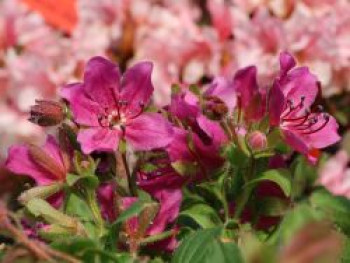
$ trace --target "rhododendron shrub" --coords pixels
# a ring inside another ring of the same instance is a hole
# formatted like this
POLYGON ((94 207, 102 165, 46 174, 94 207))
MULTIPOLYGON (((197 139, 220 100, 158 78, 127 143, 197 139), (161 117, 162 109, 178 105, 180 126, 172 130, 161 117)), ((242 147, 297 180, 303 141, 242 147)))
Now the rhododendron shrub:
MULTIPOLYGON (((31 108, 29 120, 42 127, 49 127, 46 141, 43 145, 25 144, 10 146, 5 164, 7 171, 30 179, 19 193, 14 212, 10 212, 3 204, 0 208, 0 233, 6 235, 8 245, 0 252, 3 262, 15 262, 22 259, 52 262, 284 262, 336 262, 349 260, 350 209, 348 156, 343 149, 328 162, 323 150, 341 141, 336 119, 326 111, 319 98, 321 89, 317 76, 306 67, 299 67, 290 53, 282 52, 279 56, 279 71, 267 81, 258 79, 259 68, 253 65, 238 70, 232 77, 217 76, 207 85, 174 84, 171 88, 171 99, 168 105, 157 107, 153 102, 153 63, 146 61, 138 62, 124 70, 112 61, 100 56, 91 58, 85 65, 81 80, 60 87, 61 98, 57 101, 39 100, 31 108), (318 166, 322 168, 318 179, 318 166)), ((221 27, 222 38, 226 38, 226 27, 221 27)), ((219 26, 222 22, 218 17, 215 22, 219 26)), ((213 4, 212 9, 220 8, 213 4)))

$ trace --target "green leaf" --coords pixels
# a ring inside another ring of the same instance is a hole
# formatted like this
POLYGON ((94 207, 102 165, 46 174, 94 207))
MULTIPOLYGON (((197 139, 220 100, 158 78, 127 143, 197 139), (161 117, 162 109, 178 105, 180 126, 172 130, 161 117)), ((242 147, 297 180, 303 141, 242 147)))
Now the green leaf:
POLYGON ((274 197, 264 197, 264 198, 257 199, 255 204, 256 208, 257 209, 259 214, 266 216, 270 216, 274 217, 283 215, 287 212, 289 207, 289 203, 285 200, 280 198, 274 197))
POLYGON ((198 231, 190 235, 184 240, 181 243, 178 249, 175 251, 174 256, 171 262, 174 263, 201 263, 203 262, 228 263, 230 262, 239 263, 243 262, 241 254, 237 246, 233 242, 224 243, 220 241, 220 235, 222 231, 222 228, 212 228, 198 231))
POLYGON ((73 174, 68 173, 66 177, 66 181, 68 186, 72 187, 73 186, 79 181, 80 177, 80 176, 73 174))
POLYGON ((163 240, 168 238, 174 235, 174 231, 172 230, 168 230, 170 231, 165 231, 159 234, 152 235, 148 237, 142 239, 140 245, 144 246, 147 245, 163 240))
POLYGON ((72 236, 72 233, 68 232, 67 232, 66 228, 56 224, 51 224, 49 228, 44 228, 39 230, 38 232, 40 236, 41 237, 46 240, 52 241, 62 239, 68 238, 72 236))
POLYGON ((291 239, 297 231, 303 227, 306 224, 313 221, 318 221, 322 219, 323 215, 318 211, 312 208, 309 204, 305 203, 301 203, 292 210, 289 211, 284 217, 277 230, 270 238, 269 242, 276 244, 285 243, 291 239))
POLYGON ((318 171, 317 166, 310 165, 310 164, 305 157, 300 155, 293 162, 291 166, 293 175, 292 182, 292 198, 295 199, 301 197, 307 188, 312 186, 318 176, 318 171))
POLYGON ((330 193, 324 189, 319 189, 321 190, 316 191, 311 195, 310 200, 311 204, 316 208, 324 213, 325 217, 330 219, 338 225, 338 226, 345 234, 350 235, 350 200, 344 197, 340 196, 335 196, 330 193))
POLYGON ((84 176, 72 174, 68 174, 66 178, 66 183, 67 181, 68 186, 72 187, 73 186, 77 183, 79 182, 83 185, 90 189, 94 189, 99 185, 99 181, 97 177, 98 176, 92 175, 82 175, 84 176))
POLYGON ((342 256, 342 258, 341 262, 347 263, 345 262, 350 262, 350 239, 348 238, 346 238, 344 244, 342 256))
POLYGON ((114 224, 118 224, 124 222, 132 217, 139 215, 145 208, 150 207, 154 205, 154 203, 152 203, 146 202, 142 200, 138 200, 129 207, 129 208, 122 212, 114 223, 114 224))
POLYGON ((60 226, 65 229, 69 232, 79 235, 86 235, 86 230, 79 220, 75 218, 69 216, 57 210, 44 200, 35 198, 29 201, 26 205, 27 210, 36 217, 41 217, 45 219, 45 221, 51 224, 56 224, 60 226))
POLYGON ((183 200, 181 206, 181 210, 185 210, 194 205, 200 203, 205 203, 205 201, 203 197, 198 195, 198 194, 191 192, 189 189, 185 188, 183 190, 183 200))
POLYGON ((138 189, 137 194, 139 200, 145 202, 149 202, 147 203, 153 202, 151 195, 146 192, 142 190, 138 189))
POLYGON ((217 241, 212 243, 214 244, 208 250, 209 257, 204 261, 208 263, 214 262, 231 263, 238 263, 242 262, 243 263, 243 259, 240 251, 236 244, 232 242, 223 242, 217 241))
POLYGON ((94 223, 94 218, 90 209, 85 201, 81 199, 77 194, 71 193, 68 197, 66 203, 66 213, 71 216, 73 216, 80 219, 80 220, 89 234, 89 237, 93 237, 96 236, 98 231, 94 223))
POLYGON ((93 221, 93 216, 86 202, 81 199, 80 197, 75 194, 71 193, 73 194, 70 194, 67 200, 66 209, 66 213, 73 216, 77 217, 86 221, 93 221))
POLYGON ((264 150, 262 151, 254 152, 254 158, 257 159, 263 158, 267 158, 271 157, 275 155, 275 152, 271 150, 264 150))
POLYGON ((69 227, 74 225, 76 221, 75 219, 68 216, 57 210, 53 207, 46 201, 41 199, 35 198, 29 201, 26 205, 26 207, 30 213, 37 217, 41 216, 42 217, 49 223, 55 223, 64 225, 69 227))
POLYGON ((232 144, 228 146, 226 150, 226 154, 229 161, 234 167, 241 167, 245 166, 248 160, 249 152, 243 151, 238 147, 234 144, 232 144))
POLYGON ((201 227, 204 228, 212 228, 222 224, 221 219, 213 208, 207 205, 203 204, 196 204, 188 209, 181 212, 179 216, 179 220, 181 221, 181 219, 185 218, 189 218, 192 220, 201 227))
POLYGON ((223 183, 224 179, 221 177, 219 181, 213 182, 208 182, 202 183, 196 187, 196 191, 198 191, 200 195, 204 197, 208 204, 215 208, 222 208, 227 209, 227 202, 226 198, 224 194, 225 185, 223 183))
POLYGON ((62 190, 62 189, 64 185, 62 182, 57 182, 59 183, 54 183, 50 185, 38 186, 32 188, 23 192, 18 198, 19 201, 24 204, 28 202, 30 200, 34 198, 45 199, 62 190))
POLYGON ((130 255, 123 253, 112 253, 105 250, 101 247, 94 241, 90 239, 84 238, 71 237, 66 239, 57 241, 52 243, 51 246, 55 249, 63 252, 78 258, 83 262, 88 263, 102 262, 107 263, 132 263, 133 261, 130 255))
POLYGON ((262 173, 258 178, 252 180, 245 185, 245 187, 254 184, 252 185, 257 184, 263 181, 270 181, 276 183, 281 189, 287 197, 289 197, 291 193, 291 179, 290 172, 286 169, 273 169, 262 173))

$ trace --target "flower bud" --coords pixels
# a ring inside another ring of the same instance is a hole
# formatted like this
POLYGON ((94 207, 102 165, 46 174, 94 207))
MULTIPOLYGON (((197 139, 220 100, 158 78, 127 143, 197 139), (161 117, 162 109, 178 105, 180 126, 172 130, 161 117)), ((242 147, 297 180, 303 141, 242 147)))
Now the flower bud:
POLYGON ((224 102, 218 97, 214 96, 208 96, 204 98, 204 103, 203 112, 209 119, 216 120, 221 120, 228 112, 228 108, 224 102))
POLYGON ((259 131, 254 131, 248 135, 248 139, 247 140, 249 145, 252 150, 257 150, 257 151, 266 149, 267 145, 267 139, 265 134, 259 131))
POLYGON ((62 104, 58 102, 52 101, 40 100, 36 100, 36 104, 32 106, 31 105, 30 116, 29 121, 30 121, 41 126, 52 126, 56 125, 60 123, 64 120, 64 108, 62 104))

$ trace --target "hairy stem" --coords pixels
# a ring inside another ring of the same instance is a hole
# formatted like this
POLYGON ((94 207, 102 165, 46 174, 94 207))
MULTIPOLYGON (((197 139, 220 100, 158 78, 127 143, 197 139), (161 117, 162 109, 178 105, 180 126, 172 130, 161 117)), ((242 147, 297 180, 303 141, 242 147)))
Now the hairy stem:
POLYGON ((136 182, 131 174, 127 160, 126 153, 124 152, 121 153, 123 163, 127 177, 129 189, 132 196, 137 196, 136 182))
POLYGON ((104 221, 101 214, 99 206, 97 202, 97 199, 96 194, 94 190, 88 190, 86 194, 87 202, 90 209, 94 218, 94 220, 98 228, 100 238, 104 233, 105 231, 104 221))

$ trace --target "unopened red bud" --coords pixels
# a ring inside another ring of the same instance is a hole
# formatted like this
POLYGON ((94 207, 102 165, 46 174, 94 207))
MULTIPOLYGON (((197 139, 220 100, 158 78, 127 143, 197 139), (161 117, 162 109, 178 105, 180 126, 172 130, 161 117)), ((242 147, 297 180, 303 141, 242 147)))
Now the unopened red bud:
POLYGON ((225 103, 219 98, 215 96, 209 96, 205 97, 205 103, 204 101, 203 111, 205 115, 209 118, 213 120, 220 120, 228 113, 228 109, 225 103))
POLYGON ((52 126, 56 125, 60 123, 64 120, 65 115, 64 112, 64 108, 62 104, 58 102, 52 101, 40 100, 36 100, 36 104, 31 107, 29 121, 30 121, 41 126, 52 126))
POLYGON ((248 135, 248 143, 252 150, 262 150, 266 149, 267 145, 267 139, 265 134, 259 131, 254 131, 248 135))

